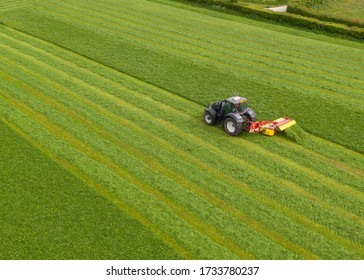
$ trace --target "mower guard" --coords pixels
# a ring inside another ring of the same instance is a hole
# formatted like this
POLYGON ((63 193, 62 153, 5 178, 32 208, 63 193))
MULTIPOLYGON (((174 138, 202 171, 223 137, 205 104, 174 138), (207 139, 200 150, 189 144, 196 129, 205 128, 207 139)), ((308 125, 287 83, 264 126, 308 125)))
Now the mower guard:
POLYGON ((278 119, 273 121, 274 125, 276 126, 276 130, 278 131, 282 131, 296 124, 296 121, 292 119, 288 118, 280 118, 278 119))

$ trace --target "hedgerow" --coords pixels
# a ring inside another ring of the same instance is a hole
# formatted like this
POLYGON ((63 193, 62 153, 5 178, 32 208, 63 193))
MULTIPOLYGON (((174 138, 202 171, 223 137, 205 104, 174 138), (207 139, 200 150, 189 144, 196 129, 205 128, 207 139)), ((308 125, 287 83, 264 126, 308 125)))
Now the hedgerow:
POLYGON ((363 26, 352 26, 353 22, 347 22, 344 20, 334 20, 331 23, 331 18, 321 17, 314 15, 311 13, 306 13, 303 9, 295 7, 294 5, 288 5, 288 13, 279 13, 258 6, 242 4, 243 3, 233 3, 225 1, 213 0, 177 0, 182 1, 192 2, 209 6, 215 8, 219 7, 229 9, 248 16, 261 18, 305 28, 313 30, 317 30, 352 37, 360 40, 364 39, 364 30, 363 26))

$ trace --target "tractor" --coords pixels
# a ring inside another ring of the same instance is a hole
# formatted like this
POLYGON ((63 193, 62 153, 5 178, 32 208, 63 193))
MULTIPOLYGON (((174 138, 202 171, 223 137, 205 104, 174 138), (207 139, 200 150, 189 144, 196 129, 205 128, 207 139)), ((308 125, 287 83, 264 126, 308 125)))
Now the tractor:
POLYGON ((260 122, 256 121, 256 113, 247 105, 247 98, 239 96, 235 96, 219 101, 213 103, 204 109, 204 122, 208 125, 212 126, 220 123, 224 128, 227 134, 231 136, 239 136, 244 129, 252 133, 257 133, 262 132, 263 134, 271 136, 297 123, 293 119, 287 118, 280 118, 274 121, 264 121, 260 122))
POLYGON ((232 136, 236 136, 240 135, 243 129, 247 130, 250 126, 250 123, 256 121, 256 113, 252 109, 248 107, 247 98, 242 97, 238 96, 234 96, 211 104, 205 109, 204 116, 204 122, 208 125, 222 124, 224 126, 226 133, 232 136))

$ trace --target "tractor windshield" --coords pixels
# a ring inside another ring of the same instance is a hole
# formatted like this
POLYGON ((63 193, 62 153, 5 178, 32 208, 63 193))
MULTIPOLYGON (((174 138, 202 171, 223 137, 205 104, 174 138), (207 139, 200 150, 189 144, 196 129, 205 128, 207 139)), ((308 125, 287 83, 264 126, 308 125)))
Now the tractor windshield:
POLYGON ((248 107, 247 103, 245 102, 242 103, 234 104, 234 107, 235 111, 241 113, 245 111, 248 107))

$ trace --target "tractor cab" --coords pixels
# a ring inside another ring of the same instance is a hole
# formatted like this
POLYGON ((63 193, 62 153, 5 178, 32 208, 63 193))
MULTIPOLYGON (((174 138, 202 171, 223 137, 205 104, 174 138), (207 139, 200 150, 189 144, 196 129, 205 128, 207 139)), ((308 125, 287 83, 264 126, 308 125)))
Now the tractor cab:
POLYGON ((242 129, 246 129, 250 126, 250 122, 255 121, 256 114, 253 110, 249 108, 247 102, 247 98, 242 97, 238 96, 235 96, 213 103, 206 108, 205 109, 204 120, 206 124, 210 125, 214 125, 217 123, 221 123, 225 128, 228 134, 234 136, 239 135, 242 129))
POLYGON ((234 96, 227 99, 225 99, 225 114, 230 113, 243 113, 248 109, 247 98, 242 97, 238 96, 234 96))

